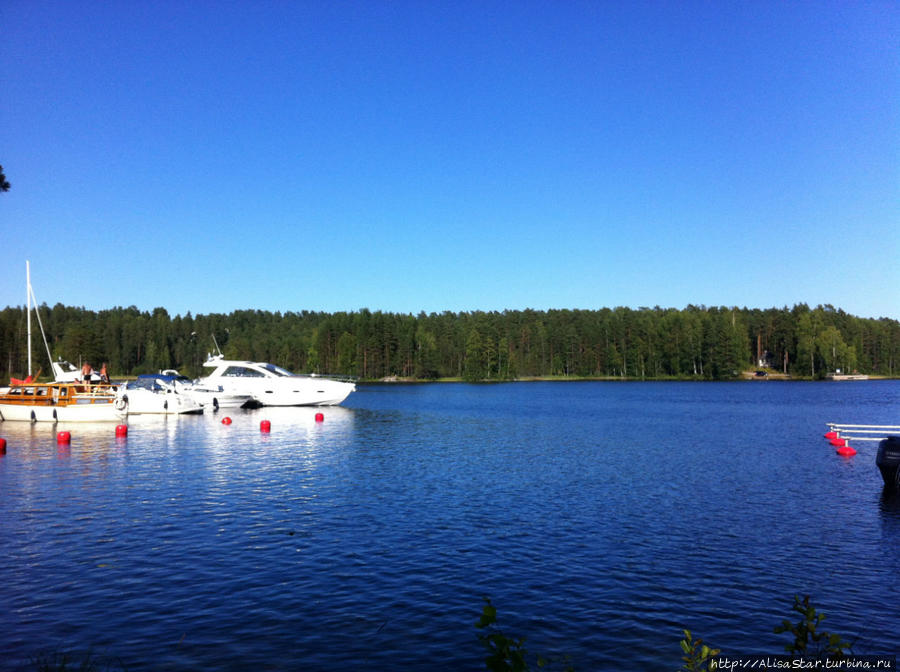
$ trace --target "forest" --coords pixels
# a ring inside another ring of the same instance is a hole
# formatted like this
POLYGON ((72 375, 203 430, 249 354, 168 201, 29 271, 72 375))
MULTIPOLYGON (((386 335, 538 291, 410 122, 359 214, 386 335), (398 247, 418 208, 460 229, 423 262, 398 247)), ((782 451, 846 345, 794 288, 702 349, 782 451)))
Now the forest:
MULTIPOLYGON (((83 308, 42 304, 37 310, 53 358, 95 365, 106 361, 113 376, 130 376, 174 368, 192 377, 202 375, 208 354, 220 351, 229 359, 269 361, 297 372, 350 375, 366 381, 388 379, 494 381, 541 377, 645 380, 678 379, 717 380, 736 378, 742 371, 763 369, 797 378, 820 378, 837 370, 895 377, 900 363, 900 321, 855 317, 829 305, 761 309, 691 306, 682 309, 651 307, 587 310, 520 310, 397 314, 363 309, 352 312, 277 312, 241 310, 226 314, 172 316, 162 307, 146 312, 133 307, 94 311, 83 308)), ((27 367, 27 314, 24 307, 8 307, 0 311, 0 352, 7 376, 24 377, 27 367)), ((46 378, 50 369, 37 318, 32 315, 32 368, 42 368, 46 378)))

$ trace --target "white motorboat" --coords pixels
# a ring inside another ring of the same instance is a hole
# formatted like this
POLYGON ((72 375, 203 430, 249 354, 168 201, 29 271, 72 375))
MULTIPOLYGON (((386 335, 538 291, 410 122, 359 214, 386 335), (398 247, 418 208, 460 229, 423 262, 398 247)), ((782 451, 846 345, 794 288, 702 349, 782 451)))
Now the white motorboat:
POLYGON ((176 370, 163 370, 157 378, 173 382, 177 388, 190 396, 205 408, 216 410, 220 408, 238 408, 258 405, 254 398, 251 394, 239 394, 226 392, 221 385, 209 385, 193 380, 181 374, 176 370))
MULTIPOLYGON (((55 382, 67 382, 74 383, 83 381, 84 375, 81 370, 66 360, 59 359, 57 362, 51 362, 51 366, 53 370, 55 382)), ((89 376, 91 383, 97 383, 101 382, 101 377, 99 373, 93 371, 89 376)))
POLYGON ((128 414, 180 414, 203 413, 203 406, 190 395, 178 389, 175 383, 164 379, 157 375, 151 374, 139 375, 136 380, 128 382, 119 388, 119 399, 127 403, 128 414))
POLYGON ((219 386, 226 392, 252 395, 257 402, 265 406, 323 406, 340 405, 356 388, 355 383, 312 374, 308 375, 295 374, 281 367, 269 363, 231 360, 225 360, 221 354, 209 358, 203 365, 213 370, 210 374, 199 379, 198 383, 210 386, 219 386))

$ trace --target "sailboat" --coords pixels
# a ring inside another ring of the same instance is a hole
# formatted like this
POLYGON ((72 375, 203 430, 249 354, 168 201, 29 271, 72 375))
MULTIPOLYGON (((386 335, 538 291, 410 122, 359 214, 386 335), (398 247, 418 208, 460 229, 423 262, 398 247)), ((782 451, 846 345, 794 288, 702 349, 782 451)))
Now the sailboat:
MULTIPOLYGON (((26 261, 28 358, 28 377, 23 380, 12 379, 8 387, 0 389, 0 420, 40 422, 119 422, 127 415, 127 401, 117 397, 115 387, 111 385, 69 382, 38 383, 32 373, 31 330, 31 314, 34 295, 30 279, 30 262, 26 261)), ((48 357, 52 361, 35 299, 35 309, 48 357)))

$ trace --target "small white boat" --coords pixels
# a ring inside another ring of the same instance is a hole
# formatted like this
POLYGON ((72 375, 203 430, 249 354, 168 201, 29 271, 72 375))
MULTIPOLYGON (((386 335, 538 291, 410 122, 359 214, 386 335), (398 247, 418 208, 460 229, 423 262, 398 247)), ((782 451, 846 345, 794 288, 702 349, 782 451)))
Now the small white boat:
POLYGON ((119 399, 125 402, 129 414, 180 414, 203 413, 203 406, 187 393, 179 390, 173 382, 167 381, 156 375, 140 375, 137 379, 119 387, 119 399))
POLYGON ((208 385, 197 381, 193 381, 186 376, 179 374, 177 370, 163 370, 157 378, 172 382, 206 409, 210 408, 215 411, 221 408, 238 408, 257 405, 253 396, 249 394, 238 394, 226 392, 221 385, 208 385))
MULTIPOLYGON (((84 377, 81 370, 66 360, 59 359, 57 362, 51 362, 55 382, 70 382, 68 383, 82 382, 84 377)), ((93 383, 97 383, 102 382, 100 374, 93 370, 88 379, 93 383)))
POLYGON ((320 376, 295 374, 281 367, 269 363, 231 360, 226 360, 220 355, 209 357, 204 366, 213 369, 210 374, 196 381, 203 385, 221 387, 225 392, 252 395, 256 402, 265 406, 327 406, 340 404, 357 388, 353 382, 320 376))

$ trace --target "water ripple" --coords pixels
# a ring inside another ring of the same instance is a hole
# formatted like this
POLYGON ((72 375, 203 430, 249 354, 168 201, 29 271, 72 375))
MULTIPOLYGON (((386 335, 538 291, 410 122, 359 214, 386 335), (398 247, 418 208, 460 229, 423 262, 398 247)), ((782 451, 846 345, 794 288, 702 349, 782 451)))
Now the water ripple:
POLYGON ((72 445, 57 447, 52 430, 14 423, 0 424, 10 449, 0 461, 0 542, 7 568, 0 586, 0 650, 9 652, 0 669, 14 669, 38 651, 87 649, 118 657, 132 670, 183 669, 479 669, 481 654, 473 628, 485 595, 499 608, 503 629, 545 654, 570 653, 577 669, 675 669, 679 663, 678 640, 684 627, 733 652, 782 649, 772 627, 789 614, 793 594, 809 593, 839 632, 858 635, 865 653, 890 653, 900 639, 900 503, 882 495, 870 454, 849 462, 837 459, 820 440, 825 421, 887 422, 896 410, 896 382, 869 386, 625 384, 361 387, 348 408, 325 409, 325 422, 316 422, 314 409, 265 409, 235 413, 228 427, 216 416, 134 420, 126 441, 111 438, 109 428, 72 427, 72 445), (271 433, 259 432, 262 418, 272 421, 271 433))

